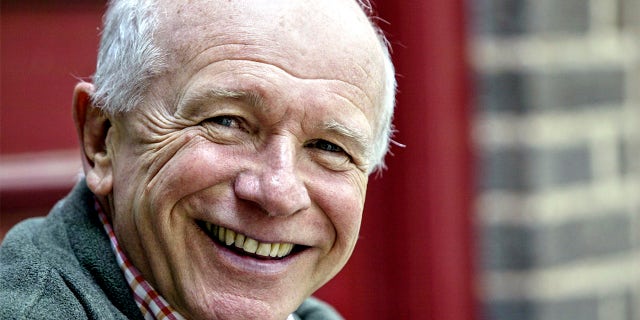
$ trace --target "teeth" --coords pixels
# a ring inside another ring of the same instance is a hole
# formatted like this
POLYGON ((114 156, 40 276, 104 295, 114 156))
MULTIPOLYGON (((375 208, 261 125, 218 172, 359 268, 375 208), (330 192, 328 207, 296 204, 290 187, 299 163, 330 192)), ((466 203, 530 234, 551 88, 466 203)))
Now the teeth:
POLYGON ((220 227, 218 231, 218 238, 219 240, 224 242, 226 240, 225 237, 225 228, 220 227))
POLYGON ((271 249, 269 255, 272 257, 276 257, 278 253, 280 245, 280 243, 274 243, 272 244, 271 245, 271 249))
POLYGON ((265 256, 269 256, 270 254, 272 245, 268 243, 260 243, 256 251, 257 256, 258 255, 265 256))
POLYGON ((258 245, 259 243, 255 240, 251 238, 246 238, 243 247, 244 251, 251 253, 255 253, 258 247, 258 245))
POLYGON ((282 243, 279 248, 277 256, 279 257, 283 257, 287 255, 291 252, 293 248, 293 244, 286 243, 282 243))
POLYGON ((245 240, 245 236, 243 234, 239 234, 239 232, 236 236, 235 242, 235 246, 239 248, 243 248, 245 240))
POLYGON ((277 257, 281 258, 290 254, 294 247, 294 244, 288 243, 261 243, 254 239, 247 237, 244 235, 223 227, 213 225, 207 222, 205 225, 206 229, 212 234, 212 236, 228 246, 234 245, 235 247, 243 249, 245 252, 267 257, 277 257))
POLYGON ((229 245, 234 244, 236 236, 236 234, 234 231, 227 229, 225 234, 226 244, 227 245, 229 245))

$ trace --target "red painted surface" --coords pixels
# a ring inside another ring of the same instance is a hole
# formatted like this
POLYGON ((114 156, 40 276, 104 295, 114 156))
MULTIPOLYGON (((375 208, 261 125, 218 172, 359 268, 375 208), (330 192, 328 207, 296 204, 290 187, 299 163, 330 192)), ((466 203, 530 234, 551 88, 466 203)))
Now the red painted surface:
MULTIPOLYGON (((0 166, 8 155, 20 155, 27 163, 29 157, 38 160, 41 151, 77 148, 77 141, 71 115, 71 100, 73 89, 79 78, 85 79, 94 73, 99 30, 105 1, 72 0, 27 1, 8 0, 0 2, 0 154, 0 166), (22 154, 34 152, 32 155, 22 156, 22 154)), ((34 187, 28 191, 5 181, 0 187, 0 239, 13 224, 27 217, 46 214, 51 206, 63 195, 68 192, 70 178, 57 185, 29 180, 34 187)))
POLYGON ((382 18, 391 24, 384 26, 394 47, 394 57, 399 83, 398 103, 395 123, 399 131, 395 140, 407 145, 405 149, 393 148, 394 156, 388 158, 389 169, 381 180, 373 182, 370 187, 360 243, 352 260, 338 281, 321 292, 321 296, 335 304, 349 319, 409 319, 464 320, 475 319, 474 285, 472 211, 472 159, 470 141, 469 78, 467 62, 464 8, 464 1, 414 0, 395 1, 389 0, 378 0, 376 8, 382 18))
MULTIPOLYGON (((408 147, 393 147, 394 156, 388 158, 389 169, 382 178, 371 180, 361 235, 355 254, 343 272, 317 294, 333 304, 348 319, 404 319, 475 320, 471 207, 472 189, 469 126, 469 90, 466 57, 463 1, 415 0, 394 1, 378 0, 376 7, 380 16, 391 23, 384 26, 394 47, 394 58, 399 76, 398 108, 395 122, 399 132, 395 139, 408 147)), ((104 1, 27 1, 2 1, 1 38, 0 154, 45 150, 75 148, 76 140, 70 114, 71 95, 76 76, 85 77, 94 72, 98 29, 104 1)), ((61 190, 4 193, 0 197, 0 234, 19 217, 43 213, 61 190), (12 203, 12 208, 3 207, 2 203, 12 203)))
POLYGON ((12 1, 2 1, 1 13, 0 50, 1 81, 0 86, 0 152, 4 154, 68 148, 74 148, 77 144, 71 116, 71 99, 74 86, 78 78, 86 78, 94 73, 99 29, 104 1, 12 1))

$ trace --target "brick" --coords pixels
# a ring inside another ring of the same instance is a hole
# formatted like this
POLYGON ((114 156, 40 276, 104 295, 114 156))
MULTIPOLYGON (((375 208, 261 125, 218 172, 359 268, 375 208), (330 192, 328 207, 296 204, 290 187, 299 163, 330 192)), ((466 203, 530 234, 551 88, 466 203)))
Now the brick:
POLYGON ((627 318, 629 320, 636 320, 640 319, 640 297, 638 292, 628 291, 625 295, 625 302, 627 318))
POLYGON ((589 30, 590 20, 590 5, 589 0, 534 0, 524 1, 502 0, 479 0, 470 2, 474 10, 472 16, 476 18, 474 23, 476 32, 482 35, 490 35, 500 37, 509 37, 523 35, 529 33, 563 33, 584 34, 589 30))
POLYGON ((490 301, 484 304, 484 319, 499 320, 600 320, 598 311, 599 305, 599 297, 586 295, 555 300, 541 301, 522 300, 504 301, 490 301))
POLYGON ((504 71, 506 72, 488 73, 483 73, 477 76, 477 82, 479 107, 485 112, 500 112, 523 113, 527 110, 531 109, 528 88, 527 77, 523 72, 513 71, 504 71))
POLYGON ((472 14, 472 18, 475 18, 474 22, 476 32, 483 35, 506 36, 520 35, 526 33, 528 17, 527 15, 528 9, 528 5, 526 1, 501 0, 480 0, 467 2, 473 6, 474 13, 472 14))
POLYGON ((532 188, 540 189, 549 187, 564 186, 572 184, 588 182, 592 180, 591 160, 589 147, 585 144, 578 144, 564 148, 553 148, 534 150, 529 158, 530 168, 527 173, 532 188))
POLYGON ((493 270, 520 270, 529 269, 535 264, 534 231, 529 226, 495 225, 482 228, 481 239, 482 264, 484 269, 493 270))
POLYGON ((640 3, 636 0, 618 0, 619 5, 618 8, 618 26, 624 29, 637 29, 640 25, 640 14, 637 13, 640 11, 640 3))
POLYGON ((484 305, 484 315, 481 319, 500 320, 535 320, 535 307, 532 303, 525 301, 492 301, 484 305))
POLYGON ((482 230, 482 264, 485 269, 494 270, 530 270, 536 268, 551 267, 587 258, 605 257, 609 255, 623 253, 633 248, 632 239, 632 221, 630 216, 621 212, 600 215, 594 218, 572 221, 557 225, 499 225, 485 226, 482 230))
POLYGON ((599 305, 598 297, 590 296, 585 297, 576 297, 565 299, 542 302, 538 302, 536 309, 538 314, 535 320, 572 320, 576 319, 583 320, 600 320, 598 311, 599 305))
POLYGON ((633 171, 631 166, 634 165, 628 161, 630 159, 629 151, 629 147, 624 139, 620 139, 617 144, 618 158, 618 167, 619 171, 618 173, 622 176, 630 175, 633 171))
POLYGON ((556 110, 560 109, 572 111, 604 105, 621 105, 624 101, 626 95, 625 90, 625 70, 620 66, 618 67, 553 71, 548 70, 530 75, 529 86, 532 101, 531 103, 532 109, 545 110, 556 110))
POLYGON ((500 72, 480 74, 476 77, 477 81, 479 108, 484 112, 506 112, 520 114, 530 112, 553 111, 573 111, 591 109, 595 107, 610 106, 618 107, 623 104, 626 95, 625 88, 625 72, 622 67, 611 67, 607 68, 599 68, 572 70, 545 70, 530 72, 510 70, 500 72))
POLYGON ((587 182, 592 179, 590 151, 586 144, 579 144, 564 148, 531 148, 520 146, 502 148, 491 150, 484 150, 480 160, 480 181, 482 190, 496 190, 529 191, 556 186, 587 182))
POLYGON ((480 181, 482 190, 518 190, 522 191, 527 189, 527 182, 524 173, 528 164, 526 160, 526 153, 517 147, 512 148, 502 148, 495 150, 483 150, 480 159, 480 167, 479 171, 481 175, 480 181))
MULTIPOLYGON (((638 252, 640 249, 640 233, 637 231, 640 230, 640 212, 634 212, 631 216, 632 221, 634 221, 634 224, 636 232, 632 238, 633 240, 633 245, 634 251, 638 252)), ((638 287, 639 291, 638 293, 640 294, 640 286, 639 289, 638 287)))
POLYGON ((600 315, 602 320, 638 320, 638 318, 634 317, 634 310, 638 302, 633 300, 634 299, 632 291, 628 289, 622 289, 618 291, 609 291, 605 293, 601 293, 600 300, 600 315))
POLYGON ((589 30, 590 20, 590 0, 529 0, 531 9, 530 13, 528 31, 534 33, 545 33, 564 34, 569 33, 576 34, 584 34, 589 30))
POLYGON ((535 264, 542 267, 558 265, 576 260, 614 255, 628 251, 633 247, 631 231, 632 222, 631 217, 623 212, 616 212, 602 215, 598 217, 568 222, 560 225, 536 229, 535 233, 536 259, 535 264))

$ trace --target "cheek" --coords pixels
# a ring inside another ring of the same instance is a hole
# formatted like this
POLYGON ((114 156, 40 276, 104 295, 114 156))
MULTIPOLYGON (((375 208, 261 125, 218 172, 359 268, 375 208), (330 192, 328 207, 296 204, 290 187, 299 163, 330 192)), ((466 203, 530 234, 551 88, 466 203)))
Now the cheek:
POLYGON ((329 184, 316 184, 313 190, 315 196, 315 201, 331 225, 332 233, 327 236, 333 238, 327 242, 328 247, 323 250, 324 254, 319 262, 316 270, 318 270, 318 287, 323 284, 334 276, 344 267, 351 255, 358 240, 364 202, 364 190, 366 186, 362 184, 356 184, 343 177, 336 178, 335 176, 322 180, 329 184))
POLYGON ((113 220, 119 238, 125 240, 123 246, 139 268, 148 272, 146 260, 150 259, 146 253, 153 253, 156 266, 167 267, 162 259, 172 259, 182 254, 171 249, 185 247, 178 243, 184 240, 190 220, 185 210, 180 209, 179 204, 182 199, 203 189, 226 183, 232 179, 234 168, 232 158, 224 147, 201 143, 192 140, 183 142, 182 147, 171 148, 170 144, 163 148, 135 156, 121 157, 118 180, 114 186, 114 196, 115 214, 113 220))
POLYGON ((224 147, 211 144, 195 144, 183 148, 174 153, 171 158, 166 161, 153 177, 149 179, 146 187, 153 203, 161 203, 174 204, 184 197, 220 183, 225 183, 232 180, 236 170, 234 158, 224 147))
POLYGON ((118 175, 114 184, 115 216, 125 216, 121 219, 132 220, 126 223, 128 227, 133 228, 138 231, 152 229, 157 235, 166 233, 161 230, 180 220, 184 219, 173 214, 177 203, 183 198, 198 191, 230 180, 233 175, 234 167, 227 150, 222 146, 198 142, 198 138, 177 140, 161 148, 135 153, 140 150, 121 150, 115 171, 118 175))
POLYGON ((366 182, 359 182, 355 183, 350 179, 335 179, 327 181, 327 186, 315 188, 316 194, 318 195, 316 200, 330 221, 336 233, 336 237, 334 246, 351 251, 358 237, 364 203, 364 195, 366 191, 366 182))

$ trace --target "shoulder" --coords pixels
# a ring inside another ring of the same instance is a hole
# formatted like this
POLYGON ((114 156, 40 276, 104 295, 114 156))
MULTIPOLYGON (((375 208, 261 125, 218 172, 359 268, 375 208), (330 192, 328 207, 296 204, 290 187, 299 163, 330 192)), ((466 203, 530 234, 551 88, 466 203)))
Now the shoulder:
POLYGON ((311 297, 306 299, 300 307, 295 311, 294 315, 297 319, 306 320, 341 320, 343 319, 336 310, 326 303, 314 297, 311 297))
POLYGON ((75 319, 82 318, 82 307, 68 287, 64 277, 57 266, 78 264, 65 238, 66 229, 60 227, 61 222, 51 215, 45 218, 30 219, 18 224, 8 233, 0 246, 0 318, 23 319, 41 319, 63 317, 75 319))
POLYGON ((48 216, 29 219, 19 223, 9 231, 0 246, 0 281, 4 282, 14 280, 18 281, 22 284, 29 285, 32 277, 41 275, 41 273, 52 269, 57 265, 64 265, 73 264, 75 259, 68 238, 64 220, 57 213, 64 204, 62 199, 54 208, 48 216), (13 279, 16 275, 20 279, 13 279))
POLYGON ((49 268, 29 268, 22 273, 6 272, 4 266, 0 278, 0 318, 7 319, 87 319, 88 317, 81 303, 74 295, 63 278, 56 270, 49 268))
POLYGON ((126 284, 118 286, 121 275, 113 257, 106 253, 111 253, 108 241, 96 222, 91 218, 92 196, 80 182, 70 195, 58 203, 46 217, 27 220, 15 226, 6 236, 0 246, 0 319, 72 319, 95 318, 104 319, 125 318, 112 303, 100 284, 118 293, 126 290, 126 284), (96 277, 92 270, 107 268, 116 280, 99 282, 104 278, 96 277))
POLYGON ((90 208, 88 202, 92 197, 82 180, 68 196, 58 202, 46 217, 33 218, 20 222, 9 231, 0 245, 0 271, 3 278, 9 273, 19 271, 23 268, 39 270, 44 270, 56 267, 70 266, 75 267, 80 265, 74 251, 73 244, 75 238, 83 238, 76 241, 87 241, 89 237, 95 237, 99 233, 88 231, 97 227, 88 224, 90 208), (76 227, 83 224, 83 228, 76 227))

